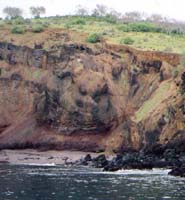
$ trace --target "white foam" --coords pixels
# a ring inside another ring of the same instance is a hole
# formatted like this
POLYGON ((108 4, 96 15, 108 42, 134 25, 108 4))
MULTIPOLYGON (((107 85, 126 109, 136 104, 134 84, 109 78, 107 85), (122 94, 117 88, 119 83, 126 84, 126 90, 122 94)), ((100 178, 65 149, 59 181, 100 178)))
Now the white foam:
POLYGON ((56 164, 54 163, 24 163, 21 165, 35 166, 56 166, 56 164))
POLYGON ((100 171, 94 172, 94 171, 90 173, 105 174, 120 175, 166 175, 168 174, 170 170, 168 169, 161 169, 155 168, 151 170, 136 170, 138 169, 124 170, 124 169, 116 171, 117 172, 110 172, 100 171))
POLYGON ((135 174, 138 175, 136 174, 146 175, 144 174, 149 175, 158 175, 162 174, 164 175, 169 173, 171 171, 168 169, 159 169, 155 168, 151 170, 136 170, 138 169, 130 170, 119 170, 116 172, 114 173, 123 174, 129 174, 127 175, 131 174, 135 174))

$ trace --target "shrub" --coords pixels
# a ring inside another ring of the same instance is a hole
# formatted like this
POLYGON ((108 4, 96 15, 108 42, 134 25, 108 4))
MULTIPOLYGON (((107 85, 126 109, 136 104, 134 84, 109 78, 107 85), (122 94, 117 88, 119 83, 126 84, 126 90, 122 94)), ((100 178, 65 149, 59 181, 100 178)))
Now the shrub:
POLYGON ((81 18, 72 19, 74 18, 70 19, 68 19, 65 24, 66 29, 67 28, 70 27, 71 29, 72 25, 85 25, 86 24, 86 20, 81 18))
POLYGON ((13 24, 13 20, 6 19, 4 20, 7 25, 12 25, 13 24))
POLYGON ((50 23, 48 22, 44 22, 42 23, 43 27, 45 27, 46 28, 50 26, 50 23))
POLYGON ((73 28, 72 27, 71 23, 67 23, 63 26, 67 29, 73 28))
POLYGON ((132 23, 128 25, 130 26, 130 29, 134 32, 156 32, 154 25, 149 23, 132 23))
POLYGON ((126 37, 126 38, 121 40, 120 43, 120 44, 124 44, 131 45, 135 42, 134 41, 132 38, 128 37, 126 37))
POLYGON ((31 19, 24 19, 24 21, 26 25, 31 24, 31 19))
POLYGON ((177 78, 179 73, 180 72, 176 69, 172 71, 172 74, 173 78, 177 78))
POLYGON ((118 27, 118 30, 125 32, 131 32, 132 31, 130 27, 127 25, 122 25, 118 27))
POLYGON ((164 31, 161 27, 159 27, 154 24, 146 22, 139 22, 135 23, 131 23, 125 24, 121 26, 118 27, 119 30, 126 32, 159 32, 157 33, 161 32, 165 32, 164 31))
POLYGON ((177 78, 180 73, 181 71, 182 73, 183 67, 183 66, 179 64, 179 65, 175 67, 172 71, 172 76, 173 78, 177 78))
POLYGON ((109 23, 116 24, 117 22, 117 17, 113 15, 109 14, 108 13, 105 17, 105 21, 107 21, 109 23))
POLYGON ((180 35, 183 34, 183 30, 182 30, 179 28, 175 28, 172 30, 171 31, 172 34, 176 34, 180 35))
POLYGON ((87 22, 83 19, 77 19, 71 22, 71 24, 72 24, 76 25, 74 24, 79 25, 85 25, 86 23, 87 22))
POLYGON ((5 23, 4 22, 0 20, 0 27, 4 27, 5 23))
POLYGON ((86 40, 88 41, 86 42, 92 43, 96 43, 101 41, 101 37, 100 34, 95 33, 90 35, 89 35, 86 40))
POLYGON ((21 25, 25 24, 25 21, 23 17, 20 16, 12 20, 14 25, 21 25))
POLYGON ((13 26, 11 30, 11 33, 16 34, 23 34, 27 31, 26 30, 24 26, 13 26))
POLYGON ((39 24, 35 25, 32 27, 32 32, 37 33, 43 32, 44 30, 44 26, 39 24))

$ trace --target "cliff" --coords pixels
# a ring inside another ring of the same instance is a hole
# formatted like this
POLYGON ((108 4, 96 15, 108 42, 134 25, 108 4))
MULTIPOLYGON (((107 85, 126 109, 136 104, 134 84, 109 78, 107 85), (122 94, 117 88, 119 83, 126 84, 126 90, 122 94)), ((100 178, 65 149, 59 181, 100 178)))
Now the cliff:
POLYGON ((33 47, 23 46, 6 42, 0 42, 0 149, 9 148, 31 148, 54 149, 60 150, 64 149, 90 151, 120 151, 137 150, 158 144, 169 145, 176 145, 179 149, 184 150, 184 133, 185 123, 184 119, 185 109, 184 99, 185 81, 183 70, 180 66, 180 56, 177 54, 170 54, 159 52, 143 51, 124 46, 113 45, 109 44, 91 45, 67 42, 62 45, 58 45, 48 50, 44 50, 40 44, 33 47))

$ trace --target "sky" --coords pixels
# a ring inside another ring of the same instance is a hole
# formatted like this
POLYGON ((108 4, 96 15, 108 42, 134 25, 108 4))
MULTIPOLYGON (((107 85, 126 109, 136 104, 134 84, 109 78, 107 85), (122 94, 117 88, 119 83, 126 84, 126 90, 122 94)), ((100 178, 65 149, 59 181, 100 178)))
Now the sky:
POLYGON ((13 6, 21 8, 24 10, 24 16, 29 17, 30 17, 29 11, 29 7, 32 6, 44 6, 46 9, 46 16, 65 15, 74 13, 76 6, 80 4, 81 5, 91 10, 95 8, 96 4, 103 4, 118 11, 123 13, 133 11, 145 12, 146 13, 151 14, 155 13, 156 14, 161 14, 164 16, 177 19, 180 20, 185 21, 185 0, 0 0, 0 17, 4 17, 3 13, 2 12, 3 8, 7 6, 13 6))

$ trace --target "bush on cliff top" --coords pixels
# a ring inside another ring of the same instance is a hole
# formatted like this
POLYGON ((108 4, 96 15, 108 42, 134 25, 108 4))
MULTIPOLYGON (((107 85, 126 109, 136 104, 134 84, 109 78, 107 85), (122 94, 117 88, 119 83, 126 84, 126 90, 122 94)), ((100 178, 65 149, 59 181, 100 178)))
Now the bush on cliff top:
POLYGON ((16 34, 23 34, 27 31, 26 30, 24 26, 13 26, 11 30, 11 33, 16 34))
POLYGON ((86 23, 87 22, 83 19, 79 19, 81 18, 74 20, 70 23, 80 25, 85 25, 86 23))
POLYGON ((25 20, 23 17, 20 16, 12 20, 12 23, 15 25, 21 25, 25 24, 26 21, 25 20))
POLYGON ((0 20, 0 28, 4 27, 5 25, 4 21, 0 20))
POLYGON ((100 34, 95 33, 90 35, 89 35, 86 40, 87 42, 92 43, 96 43, 101 41, 101 37, 100 34))
POLYGON ((135 42, 134 41, 132 38, 128 37, 125 37, 127 38, 121 40, 120 43, 121 44, 131 45, 135 42))
POLYGON ((39 24, 35 25, 34 25, 31 30, 31 31, 35 33, 39 33, 44 31, 44 26, 39 24))
POLYGON ((144 22, 138 22, 136 23, 132 23, 124 24, 120 26, 118 26, 118 29, 124 32, 158 32, 156 33, 161 32, 165 32, 165 30, 160 27, 159 27, 152 23, 144 22))

